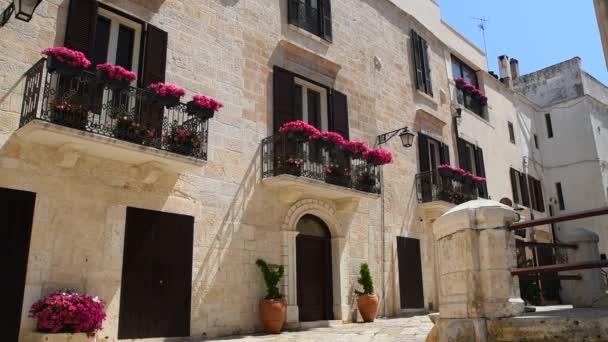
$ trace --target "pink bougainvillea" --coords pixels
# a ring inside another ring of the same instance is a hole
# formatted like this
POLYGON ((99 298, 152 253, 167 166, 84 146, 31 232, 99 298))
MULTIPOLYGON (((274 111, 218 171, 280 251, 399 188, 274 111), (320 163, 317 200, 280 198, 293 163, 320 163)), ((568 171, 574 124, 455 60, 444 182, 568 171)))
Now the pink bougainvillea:
POLYGON ((392 155, 390 151, 380 148, 372 148, 365 152, 363 156, 363 159, 370 163, 378 166, 387 164, 392 162, 392 155))
POLYGON ((99 298, 86 295, 82 295, 69 291, 65 291, 52 294, 34 303, 29 312, 29 317, 33 318, 37 320, 37 328, 42 331, 54 333, 66 332, 69 333, 85 333, 89 336, 94 336, 96 332, 102 329, 102 323, 106 317, 104 310, 104 302, 99 298))
POLYGON ((186 94, 186 90, 176 86, 172 84, 167 84, 160 82, 148 85, 147 89, 161 96, 170 96, 179 98, 186 94))
POLYGON ((454 79, 455 83, 459 85, 463 85, 467 84, 466 80, 464 78, 460 77, 454 79))
POLYGON ((193 95, 193 100, 196 105, 203 109, 208 109, 212 110, 216 112, 223 107, 222 103, 210 97, 208 97, 204 95, 193 95))
POLYGON ((52 57, 56 59, 60 62, 67 64, 73 67, 80 68, 89 68, 91 63, 82 52, 69 49, 65 47, 54 47, 50 48, 44 49, 41 53, 47 56, 52 57))
POLYGON ((485 101, 488 99, 486 95, 479 89, 474 85, 470 83, 467 82, 464 78, 460 77, 454 79, 455 83, 459 86, 468 91, 469 93, 474 94, 479 98, 485 101))
POLYGON ((125 68, 107 63, 99 64, 96 66, 96 70, 105 70, 108 74, 109 78, 120 81, 124 81, 131 82, 137 79, 137 75, 133 72, 125 69, 125 68))
POLYGON ((352 155, 353 156, 359 157, 363 156, 364 153, 368 151, 369 147, 364 142, 360 141, 352 141, 344 140, 340 147, 341 147, 341 149, 346 151, 352 155))
POLYGON ((305 122, 300 120, 288 122, 283 124, 279 130, 280 133, 290 133, 290 132, 294 133, 301 134, 308 138, 314 138, 320 135, 320 131, 313 126, 305 122))
POLYGON ((324 142, 333 144, 337 146, 342 146, 342 145, 345 141, 345 139, 340 134, 333 132, 328 132, 330 131, 326 132, 323 132, 319 134, 316 138, 317 139, 324 142))

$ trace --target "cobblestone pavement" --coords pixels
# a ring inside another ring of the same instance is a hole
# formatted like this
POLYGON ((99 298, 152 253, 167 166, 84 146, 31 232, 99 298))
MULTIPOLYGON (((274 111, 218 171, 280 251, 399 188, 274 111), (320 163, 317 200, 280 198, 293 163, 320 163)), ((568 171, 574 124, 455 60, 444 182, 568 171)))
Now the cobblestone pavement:
POLYGON ((404 341, 423 341, 434 325, 426 315, 403 318, 381 319, 377 320, 373 323, 366 323, 342 324, 332 327, 316 328, 298 331, 288 331, 284 332, 279 335, 262 335, 236 336, 211 340, 210 341, 268 342, 315 342, 320 341, 343 342, 364 342, 371 341, 375 342, 404 341))

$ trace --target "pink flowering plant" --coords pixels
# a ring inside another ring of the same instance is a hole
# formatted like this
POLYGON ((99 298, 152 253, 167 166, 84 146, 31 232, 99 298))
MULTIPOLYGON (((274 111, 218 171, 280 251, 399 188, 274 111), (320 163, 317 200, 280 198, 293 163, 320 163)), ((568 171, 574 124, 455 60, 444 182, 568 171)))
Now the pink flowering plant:
POLYGON ((345 141, 345 139, 339 134, 335 132, 331 132, 327 131, 328 132, 323 132, 316 136, 315 139, 320 142, 321 146, 332 150, 342 146, 345 141))
POLYGON ((193 103, 197 106, 202 109, 211 110, 214 112, 216 112, 223 107, 223 104, 217 100, 210 97, 208 97, 204 95, 194 95, 192 96, 193 100, 193 103))
POLYGON ((179 153, 184 154, 192 154, 193 151, 201 146, 202 141, 197 131, 180 125, 176 122, 174 122, 169 133, 165 133, 164 137, 165 143, 170 151, 179 153))
POLYGON ((367 162, 377 166, 383 165, 391 163, 393 158, 391 152, 387 150, 380 148, 372 148, 364 153, 363 158, 367 162))
POLYGON ((306 122, 299 120, 288 122, 280 126, 279 133, 283 133, 287 134, 288 138, 293 139, 300 140, 304 141, 309 139, 313 139, 317 136, 320 135, 320 131, 315 127, 306 122))
POLYGON ((96 70, 106 72, 109 78, 113 80, 125 82, 131 82, 137 79, 137 75, 133 72, 126 69, 120 66, 114 65, 107 63, 99 64, 96 66, 96 70))
POLYGON ((95 335, 97 331, 102 330, 102 324, 106 317, 104 310, 104 303, 100 298, 87 295, 82 295, 72 291, 66 290, 67 291, 54 293, 45 298, 39 300, 33 304, 29 312, 29 317, 33 318, 37 320, 37 329, 40 331, 54 333, 85 333, 91 337, 95 335))
POLYGON ((116 138, 123 140, 129 141, 135 143, 146 145, 152 145, 153 140, 156 136, 156 131, 153 129, 149 129, 145 127, 128 115, 124 115, 119 117, 113 129, 113 133, 116 138))
POLYGON ((481 100, 484 104, 487 103, 488 98, 487 97, 483 92, 474 85, 470 83, 467 82, 464 78, 460 77, 454 79, 457 88, 462 89, 465 93, 469 94, 477 99, 481 100))
POLYGON ((364 142, 360 141, 352 141, 344 140, 340 146, 341 149, 352 158, 357 159, 359 159, 363 157, 364 153, 368 151, 369 147, 364 142))
POLYGON ((172 84, 167 84, 160 82, 148 85, 147 89, 156 96, 154 100, 166 106, 171 106, 176 105, 181 97, 185 95, 186 91, 185 89, 176 86, 172 84))
POLYGON ((91 63, 82 52, 74 50, 64 47, 54 47, 45 49, 40 53, 54 59, 61 63, 66 64, 74 68, 90 68, 91 63))

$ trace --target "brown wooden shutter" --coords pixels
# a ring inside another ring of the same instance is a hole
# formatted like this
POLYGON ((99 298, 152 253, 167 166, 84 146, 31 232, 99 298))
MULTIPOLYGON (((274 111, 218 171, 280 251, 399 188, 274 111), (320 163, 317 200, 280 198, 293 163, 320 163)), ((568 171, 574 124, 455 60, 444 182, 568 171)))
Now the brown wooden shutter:
POLYGON ((422 133, 418 133, 418 141, 419 163, 419 168, 421 173, 430 171, 430 160, 428 146, 428 137, 422 133))
POLYGON ((423 91, 425 90, 424 85, 424 72, 422 63, 422 59, 420 43, 420 38, 417 33, 413 30, 411 30, 411 38, 413 50, 414 62, 415 68, 415 72, 416 88, 423 91))
POLYGON ((332 42, 332 26, 331 11, 331 7, 330 0, 321 0, 321 21, 322 37, 328 41, 332 42))
POLYGON ((331 94, 331 99, 330 130, 334 132, 338 133, 344 137, 345 139, 349 139, 349 132, 348 109, 348 103, 346 95, 338 91, 332 89, 331 94))
POLYGON ((433 96, 433 93, 431 79, 431 72, 428 53, 428 46, 427 42, 423 39, 419 37, 419 39, 421 42, 421 50, 422 58, 424 73, 424 87, 423 91, 428 95, 433 96))
MULTIPOLYGON (((140 81, 140 86, 144 88, 153 83, 165 81, 166 62, 168 39, 168 33, 154 26, 148 24, 146 28, 144 44, 143 71, 140 81)), ((150 129, 154 129, 159 134, 161 133, 164 110, 162 105, 145 102, 142 106, 142 115, 141 122, 150 129)))
POLYGON ((527 178, 524 174, 520 173, 520 181, 522 196, 522 205, 526 207, 530 207, 530 199, 528 186, 528 182, 527 178))
POLYGON ((512 188, 513 200, 514 203, 518 203, 519 204, 520 202, 517 189, 517 184, 516 180, 518 176, 515 170, 511 168, 510 171, 510 176, 512 188))
POLYGON ((540 181, 535 179, 534 185, 535 187, 535 192, 537 200, 538 209, 537 210, 541 212, 545 212, 544 199, 542 190, 542 186, 540 181))
MULTIPOLYGON (((475 149, 476 159, 475 161, 476 165, 477 176, 486 178, 485 170, 485 166, 483 154, 483 150, 480 146, 475 149)), ((479 196, 483 198, 488 198, 487 183, 488 182, 483 182, 479 187, 479 196)))
POLYGON ((96 23, 97 23, 98 3, 94 0, 70 0, 64 45, 71 49, 83 52, 88 58, 91 58, 94 47, 96 23))
POLYGON ((440 152, 440 164, 446 165, 450 165, 450 159, 449 150, 449 146, 445 144, 441 143, 440 152))
POLYGON ((294 102, 295 98, 294 93, 295 89, 294 76, 290 73, 280 68, 275 67, 273 77, 273 105, 274 103, 273 128, 274 132, 277 133, 282 125, 287 122, 298 120, 302 120, 301 109, 296 111, 294 102))
POLYGON ((459 167, 467 171, 471 171, 471 162, 469 153, 467 153, 467 149, 466 145, 467 143, 463 140, 459 138, 457 140, 458 149, 459 163, 459 167))

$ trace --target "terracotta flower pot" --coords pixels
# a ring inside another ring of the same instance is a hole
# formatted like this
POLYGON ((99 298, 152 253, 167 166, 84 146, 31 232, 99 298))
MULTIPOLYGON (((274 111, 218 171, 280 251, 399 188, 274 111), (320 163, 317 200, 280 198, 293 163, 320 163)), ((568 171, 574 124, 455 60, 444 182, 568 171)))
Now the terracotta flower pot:
POLYGON ((262 299, 260 302, 260 314, 264 327, 264 332, 268 334, 278 334, 280 333, 286 318, 286 302, 283 300, 270 300, 262 299))
POLYGON ((379 305, 379 297, 374 294, 371 295, 369 294, 358 295, 357 301, 358 309, 365 323, 366 322, 374 322, 378 309, 379 305))

